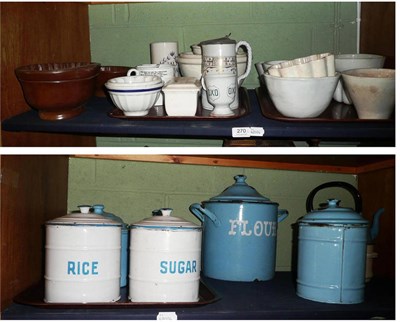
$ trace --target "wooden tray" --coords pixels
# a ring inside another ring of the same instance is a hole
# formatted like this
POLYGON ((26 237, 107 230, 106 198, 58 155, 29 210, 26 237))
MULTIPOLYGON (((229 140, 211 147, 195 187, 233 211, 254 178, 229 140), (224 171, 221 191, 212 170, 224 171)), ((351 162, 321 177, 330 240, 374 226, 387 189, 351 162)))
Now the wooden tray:
POLYGON ((204 305, 215 302, 220 299, 214 292, 205 285, 203 281, 200 281, 199 292, 199 301, 195 302, 181 302, 161 303, 131 302, 128 298, 128 287, 121 288, 121 297, 117 302, 97 303, 47 303, 43 301, 44 295, 44 282, 29 288, 14 298, 14 302, 20 304, 49 309, 104 309, 127 308, 165 308, 188 307, 195 307, 204 305))
POLYGON ((394 122, 394 115, 389 119, 359 119, 356 111, 353 105, 348 105, 343 103, 339 103, 333 100, 324 112, 317 117, 313 118, 298 118, 288 117, 281 114, 276 108, 269 95, 265 86, 263 86, 256 89, 256 92, 261 110, 262 113, 266 118, 283 121, 300 122, 394 122))
POLYGON ((133 120, 200 120, 228 120, 238 118, 248 114, 250 110, 249 105, 249 99, 247 89, 243 87, 239 87, 239 107, 233 112, 236 114, 229 116, 212 116, 210 115, 212 111, 208 110, 202 108, 201 97, 199 98, 197 107, 196 116, 167 116, 164 106, 155 106, 151 108, 148 114, 144 116, 128 116, 124 115, 120 109, 116 108, 108 114, 110 117, 122 119, 133 120))

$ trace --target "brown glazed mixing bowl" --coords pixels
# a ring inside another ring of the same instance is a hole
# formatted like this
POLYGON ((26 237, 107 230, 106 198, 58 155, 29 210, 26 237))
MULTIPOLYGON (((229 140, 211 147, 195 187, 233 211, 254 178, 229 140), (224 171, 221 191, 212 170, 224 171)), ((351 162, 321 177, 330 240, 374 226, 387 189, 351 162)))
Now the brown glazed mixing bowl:
POLYGON ((25 99, 31 107, 38 110, 40 118, 46 120, 59 120, 71 118, 78 115, 83 112, 84 104, 93 96, 96 83, 96 78, 100 71, 100 64, 96 63, 75 62, 69 63, 57 63, 35 64, 16 68, 15 72, 23 91, 25 99))
POLYGON ((105 97, 107 92, 107 90, 104 85, 107 81, 113 78, 127 76, 128 70, 133 67, 121 66, 101 66, 100 68, 100 72, 96 80, 96 86, 95 95, 99 97, 105 97))

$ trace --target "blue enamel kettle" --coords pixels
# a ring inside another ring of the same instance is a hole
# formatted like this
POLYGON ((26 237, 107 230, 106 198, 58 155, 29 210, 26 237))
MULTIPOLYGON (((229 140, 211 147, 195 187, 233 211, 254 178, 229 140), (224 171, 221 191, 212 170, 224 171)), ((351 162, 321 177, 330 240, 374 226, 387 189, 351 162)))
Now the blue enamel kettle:
MULTIPOLYGON (((307 214, 298 220, 298 252, 297 275, 297 295, 306 299, 326 303, 349 304, 361 303, 364 299, 366 255, 367 242, 370 238, 369 222, 361 216, 362 203, 360 194, 357 189, 345 182, 336 181, 322 184, 311 191, 306 202, 307 214), (340 200, 330 199, 320 209, 314 210, 313 201, 315 194, 320 190, 329 187, 340 187, 349 191, 353 197, 355 204, 355 209, 340 207, 340 200)), ((378 212, 380 217, 382 209, 378 212)))

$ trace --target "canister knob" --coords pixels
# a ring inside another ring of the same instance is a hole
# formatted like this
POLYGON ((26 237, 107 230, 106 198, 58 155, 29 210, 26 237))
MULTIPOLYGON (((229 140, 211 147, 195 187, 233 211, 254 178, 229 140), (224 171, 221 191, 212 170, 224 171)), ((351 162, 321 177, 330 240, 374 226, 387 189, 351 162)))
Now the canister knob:
POLYGON ((79 208, 81 213, 88 214, 90 212, 91 206, 87 205, 81 205, 77 207, 79 208))
POLYGON ((350 184, 346 182, 336 181, 332 181, 334 182, 330 182, 322 184, 313 189, 309 194, 306 201, 306 209, 308 213, 313 211, 314 209, 313 204, 314 198, 317 192, 323 189, 333 187, 338 187, 343 188, 349 192, 352 196, 354 200, 355 206, 355 212, 360 213, 361 213, 362 209, 362 200, 359 191, 350 184))
POLYGON ((170 216, 172 212, 172 208, 162 208, 160 209, 162 216, 170 216))

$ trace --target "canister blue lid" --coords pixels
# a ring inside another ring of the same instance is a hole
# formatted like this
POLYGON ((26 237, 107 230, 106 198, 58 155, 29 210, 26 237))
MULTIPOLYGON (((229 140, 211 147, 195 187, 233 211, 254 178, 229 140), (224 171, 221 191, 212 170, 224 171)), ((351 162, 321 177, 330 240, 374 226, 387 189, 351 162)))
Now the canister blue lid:
POLYGON ((270 199, 261 195, 261 194, 256 191, 256 189, 248 185, 246 182, 247 177, 244 175, 237 175, 233 178, 235 179, 235 183, 227 188, 220 194, 214 197, 210 198, 210 201, 248 201, 252 202, 275 203, 270 201, 270 199))
POLYGON ((299 223, 338 224, 368 224, 368 220, 364 219, 361 214, 357 213, 352 208, 339 207, 340 200, 334 199, 329 199, 327 202, 327 207, 319 209, 312 211, 304 216, 298 220, 298 224, 299 223))

